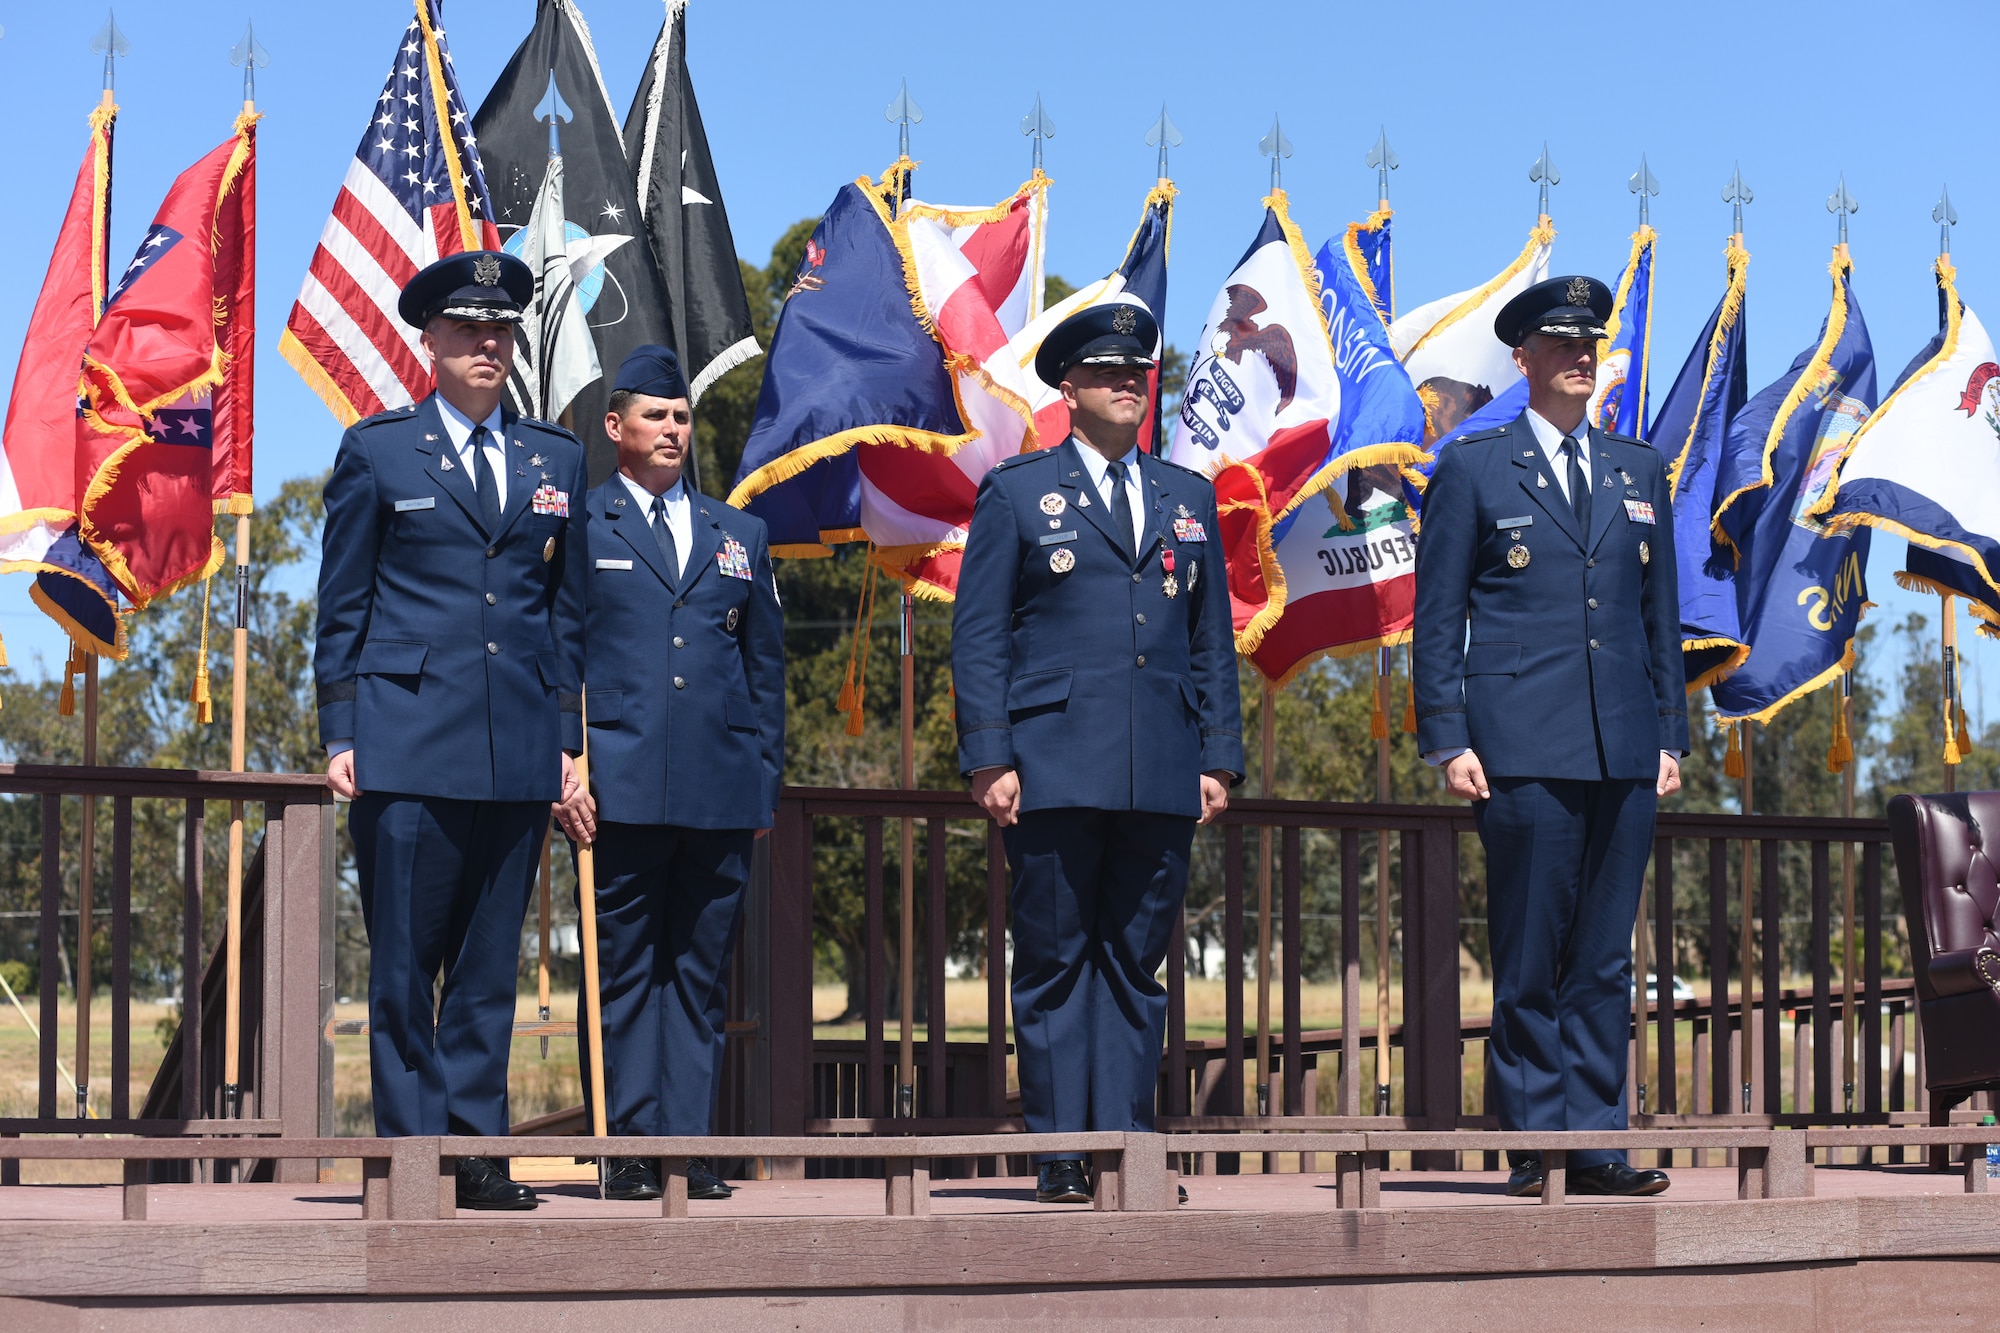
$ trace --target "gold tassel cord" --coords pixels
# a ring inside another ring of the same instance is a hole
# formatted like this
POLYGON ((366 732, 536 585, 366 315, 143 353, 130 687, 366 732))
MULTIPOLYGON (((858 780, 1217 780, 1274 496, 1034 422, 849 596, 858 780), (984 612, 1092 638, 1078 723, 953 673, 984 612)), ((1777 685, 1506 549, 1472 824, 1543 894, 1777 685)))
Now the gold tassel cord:
POLYGON ((1414 677, 1413 648, 1406 646, 1406 701, 1402 721, 1402 731, 1406 734, 1415 735, 1418 729, 1414 697, 1414 677))
POLYGON ((1389 735, 1389 728, 1384 706, 1385 688, 1378 687, 1373 693, 1373 709, 1371 719, 1371 738, 1377 740, 1387 739, 1389 735))
POLYGON ((65 663, 64 678, 59 695, 58 708, 59 716, 70 717, 75 715, 74 677, 83 673, 85 669, 82 659, 82 649, 72 640, 69 655, 65 663))
POLYGON ((210 610, 213 577, 212 573, 203 583, 202 613, 198 655, 191 700, 195 704, 197 721, 203 724, 211 723, 213 719, 212 700, 210 690, 208 664, 209 646, 210 610))
POLYGON ((872 637, 873 605, 879 574, 872 557, 865 567, 855 630, 850 652, 851 691, 846 692, 846 711, 848 715, 844 733, 852 738, 862 736, 865 726, 865 678, 872 637))
POLYGON ((1853 759, 1853 750, 1847 724, 1845 700, 1836 694, 1832 733, 1827 758, 1827 771, 1833 774, 1840 774, 1853 759))
POLYGON ((1740 744, 1741 728, 1740 724, 1729 724, 1728 729, 1728 739, 1724 767, 1725 775, 1732 779, 1741 779, 1745 772, 1743 755, 1740 744))

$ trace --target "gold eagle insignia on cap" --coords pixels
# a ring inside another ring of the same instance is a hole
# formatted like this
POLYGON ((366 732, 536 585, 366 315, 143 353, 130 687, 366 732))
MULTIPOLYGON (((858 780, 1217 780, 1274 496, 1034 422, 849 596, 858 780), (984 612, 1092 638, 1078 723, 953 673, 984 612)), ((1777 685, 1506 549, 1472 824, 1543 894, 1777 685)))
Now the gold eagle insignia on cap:
POLYGON ((501 265, 497 256, 485 255, 475 259, 473 267, 473 277, 476 284, 481 286, 492 287, 497 285, 501 274, 501 265))
POLYGON ((1128 307, 1119 309, 1113 314, 1112 325, 1115 332, 1127 335, 1132 334, 1136 328, 1136 313, 1128 307))
POLYGON ((1586 278, 1579 276, 1571 279, 1568 285, 1566 295, 1568 303, 1573 306, 1588 307, 1591 299, 1590 281, 1586 278))

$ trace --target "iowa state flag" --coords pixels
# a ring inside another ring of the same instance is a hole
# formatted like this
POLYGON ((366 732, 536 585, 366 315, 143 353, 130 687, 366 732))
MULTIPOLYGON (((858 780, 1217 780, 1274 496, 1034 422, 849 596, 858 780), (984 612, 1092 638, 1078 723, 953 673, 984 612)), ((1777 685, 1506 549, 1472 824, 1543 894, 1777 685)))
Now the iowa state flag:
POLYGON ((133 259, 118 279, 84 355, 75 452, 81 493, 79 534, 138 608, 219 568, 224 553, 212 530, 217 508, 229 509, 240 484, 246 502, 249 476, 248 385, 232 379, 249 331, 253 297, 249 247, 254 231, 255 114, 239 117, 234 135, 176 179, 133 259))
POLYGON ((1424 456, 1416 444, 1342 439, 1339 429, 1343 409, 1341 376, 1320 298, 1320 277, 1286 211, 1286 195, 1279 189, 1266 198, 1263 225, 1213 303, 1190 368, 1190 380, 1174 430, 1169 460, 1214 478, 1238 652, 1251 653, 1285 610, 1285 581, 1274 550, 1274 530, 1289 514, 1351 469, 1375 464, 1413 462, 1424 456))
POLYGON ((1715 522, 1717 541, 1727 540, 1742 554, 1736 573, 1739 614, 1750 655, 1740 668, 1711 687, 1719 716, 1725 723, 1746 718, 1766 724, 1784 707, 1835 679, 1853 664, 1853 640, 1868 603, 1865 582, 1869 529, 1831 533, 1818 513, 1842 454, 1873 411, 1876 387, 1872 345, 1849 281, 1851 266, 1842 245, 1832 263, 1833 299, 1819 339, 1778 381, 1751 399, 1731 425, 1728 456, 1750 459, 1762 450, 1761 473, 1770 481, 1727 496, 1715 522))

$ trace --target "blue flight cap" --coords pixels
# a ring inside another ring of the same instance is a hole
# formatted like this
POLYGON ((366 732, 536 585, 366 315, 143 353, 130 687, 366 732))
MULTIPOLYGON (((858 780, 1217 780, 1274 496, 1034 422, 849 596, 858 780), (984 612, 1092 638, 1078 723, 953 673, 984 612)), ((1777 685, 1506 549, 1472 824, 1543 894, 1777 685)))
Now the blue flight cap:
POLYGON ((675 352, 663 345, 649 344, 634 349, 621 363, 613 387, 613 391, 627 391, 667 399, 681 399, 690 397, 689 387, 675 352))
POLYGON ((1035 373, 1046 385, 1059 386, 1069 368, 1079 364, 1123 365, 1149 369, 1154 366, 1160 340, 1156 319, 1145 303, 1135 296, 1121 294, 1106 302, 1087 306, 1061 321, 1044 339, 1035 357, 1035 373))
POLYGON ((1615 297, 1608 285, 1588 276, 1568 276, 1550 279, 1530 287, 1504 305, 1493 323, 1496 336, 1509 347, 1519 347, 1529 334, 1539 333, 1554 337, 1602 339, 1607 336, 1606 323, 1612 312, 1615 297))
POLYGON ((516 324, 522 322, 524 309, 534 300, 534 274, 525 262, 502 251, 466 251, 445 257, 422 269, 402 288, 397 311, 404 321, 419 330, 439 316, 462 320, 516 324))

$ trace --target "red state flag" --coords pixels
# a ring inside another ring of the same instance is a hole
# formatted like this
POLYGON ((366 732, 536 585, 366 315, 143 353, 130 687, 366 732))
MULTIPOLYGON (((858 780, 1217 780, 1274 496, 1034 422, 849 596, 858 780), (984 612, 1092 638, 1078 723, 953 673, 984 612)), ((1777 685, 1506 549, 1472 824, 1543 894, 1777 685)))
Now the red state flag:
POLYGON ((212 530, 216 498, 248 483, 248 387, 232 383, 232 352, 242 349, 237 321, 249 321, 247 245, 255 231, 249 189, 254 183, 255 114, 238 118, 234 135, 178 177, 111 295, 83 358, 82 409, 76 422, 81 537, 138 607, 218 569, 224 553, 212 530), (215 448, 226 431, 230 453, 218 478, 215 448))

